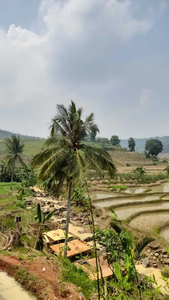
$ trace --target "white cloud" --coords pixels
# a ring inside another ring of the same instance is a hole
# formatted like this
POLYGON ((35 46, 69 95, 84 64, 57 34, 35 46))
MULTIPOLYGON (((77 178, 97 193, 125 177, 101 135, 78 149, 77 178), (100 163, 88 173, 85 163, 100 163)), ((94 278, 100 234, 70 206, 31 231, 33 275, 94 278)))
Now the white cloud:
MULTIPOLYGON (((43 0, 39 9, 39 14, 43 21, 46 27, 46 31, 41 35, 35 32, 11 25, 8 31, 0 30, 0 107, 1 111, 5 110, 6 114, 2 114, 1 119, 2 128, 29 134, 42 135, 46 133, 45 125, 53 115, 56 103, 64 102, 66 104, 72 99, 76 101, 78 99, 80 103, 84 103, 85 108, 91 110, 91 100, 96 101, 100 92, 105 93, 105 91, 113 93, 114 88, 121 86, 124 79, 114 73, 112 59, 113 52, 118 50, 120 45, 127 42, 135 35, 144 33, 150 30, 152 26, 152 21, 148 20, 140 20, 133 16, 132 7, 134 1, 128 0, 121 2, 117 0, 71 0, 65 1, 43 0), (83 102, 87 99, 86 103, 83 102)), ((142 104, 148 100, 140 100, 142 104)), ((140 99, 147 98, 144 94, 140 99)))
POLYGON ((160 9, 162 10, 162 11, 167 9, 168 7, 168 1, 166 0, 159 0, 160 9))
POLYGON ((149 108, 149 107, 151 104, 153 96, 153 92, 149 89, 143 89, 141 92, 140 98, 139 101, 139 105, 141 109, 145 109, 149 108))

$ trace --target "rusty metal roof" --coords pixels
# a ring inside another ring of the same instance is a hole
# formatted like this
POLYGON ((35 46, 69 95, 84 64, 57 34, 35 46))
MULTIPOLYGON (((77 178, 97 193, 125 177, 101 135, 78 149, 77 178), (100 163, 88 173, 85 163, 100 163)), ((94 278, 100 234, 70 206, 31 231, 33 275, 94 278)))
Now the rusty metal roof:
MULTIPOLYGON (((70 257, 83 253, 90 251, 92 248, 93 247, 86 245, 88 244, 84 242, 79 240, 73 240, 68 242, 68 247, 71 249, 67 251, 67 256, 70 257)), ((63 256, 64 248, 64 243, 58 243, 60 244, 50 246, 50 247, 57 255, 61 253, 63 256)))
MULTIPOLYGON (((95 258, 91 258, 93 259, 89 259, 85 261, 84 260, 84 265, 82 260, 74 263, 77 267, 82 267, 85 272, 87 272, 92 280, 96 280, 97 278, 96 266, 96 262, 95 258)), ((102 276, 105 278, 111 276, 113 273, 108 264, 107 259, 106 261, 102 255, 101 257, 99 257, 101 269, 102 269, 102 276)), ((100 273, 99 271, 99 278, 101 278, 100 273)))

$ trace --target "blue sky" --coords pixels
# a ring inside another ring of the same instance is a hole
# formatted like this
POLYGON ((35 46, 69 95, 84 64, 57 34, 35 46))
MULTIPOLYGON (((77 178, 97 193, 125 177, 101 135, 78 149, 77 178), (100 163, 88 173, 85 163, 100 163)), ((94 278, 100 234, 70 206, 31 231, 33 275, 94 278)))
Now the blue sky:
POLYGON ((100 129, 100 135, 108 137, 117 133, 121 138, 160 136, 169 135, 169 119, 168 115, 169 103, 169 2, 164 0, 144 0, 140 1, 130 0, 41 0, 0 0, 0 100, 1 122, 0 128, 24 134, 40 136, 48 136, 48 124, 55 113, 56 103, 63 103, 67 106, 72 100, 84 108, 84 116, 94 111, 96 121, 100 129))

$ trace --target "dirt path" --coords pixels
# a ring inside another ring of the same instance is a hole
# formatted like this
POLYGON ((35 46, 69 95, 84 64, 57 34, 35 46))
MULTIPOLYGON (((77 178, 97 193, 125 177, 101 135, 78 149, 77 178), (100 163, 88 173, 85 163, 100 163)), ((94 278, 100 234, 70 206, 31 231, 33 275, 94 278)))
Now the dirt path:
POLYGON ((6 272, 10 276, 14 277, 17 280, 24 285, 25 289, 31 291, 33 295, 37 297, 38 300, 63 300, 63 299, 67 300, 71 299, 74 300, 78 300, 79 296, 74 286, 68 283, 65 284, 61 283, 60 276, 60 272, 57 266, 51 261, 44 258, 37 258, 33 261, 22 261, 17 258, 12 256, 8 256, 4 257, 0 256, 0 270, 6 272), (30 274, 34 276, 35 280, 23 283, 24 274, 23 270, 27 270, 30 274), (21 278, 18 280, 18 270, 20 270, 20 274, 21 278), (14 266, 18 266, 20 268, 14 268, 14 266), (46 270, 43 272, 43 268, 46 270))

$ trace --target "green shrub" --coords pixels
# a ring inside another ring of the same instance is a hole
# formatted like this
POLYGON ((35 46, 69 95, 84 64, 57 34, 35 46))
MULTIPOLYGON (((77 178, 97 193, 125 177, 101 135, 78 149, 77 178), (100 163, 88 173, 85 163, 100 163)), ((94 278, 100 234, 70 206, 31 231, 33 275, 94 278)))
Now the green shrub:
POLYGON ((59 259, 62 266, 61 272, 62 278, 62 280, 66 282, 70 282, 74 284, 78 287, 79 287, 79 292, 82 292, 86 299, 91 299, 92 293, 93 295, 96 291, 97 290, 96 283, 90 279, 88 274, 85 272, 84 272, 82 268, 78 268, 72 263, 67 259, 60 257, 59 259))
POLYGON ((168 159, 167 158, 163 158, 162 162, 167 164, 168 163, 168 159))
POLYGON ((26 209, 26 201, 24 200, 18 200, 17 202, 16 200, 16 205, 21 208, 24 209, 26 209))
POLYGON ((4 218, 3 221, 3 231, 8 231, 10 229, 14 229, 16 225, 14 218, 4 218))

